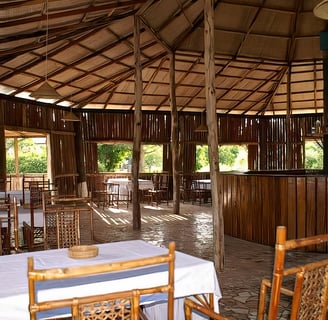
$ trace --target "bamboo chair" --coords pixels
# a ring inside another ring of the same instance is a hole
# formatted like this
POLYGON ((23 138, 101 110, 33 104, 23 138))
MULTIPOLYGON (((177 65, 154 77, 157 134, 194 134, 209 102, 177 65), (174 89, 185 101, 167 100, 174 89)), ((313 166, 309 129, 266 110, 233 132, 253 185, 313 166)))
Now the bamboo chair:
POLYGON ((174 274, 175 252, 175 243, 171 241, 167 254, 140 259, 114 262, 95 265, 89 265, 77 266, 66 268, 38 269, 34 269, 34 261, 33 257, 28 257, 28 274, 29 306, 30 320, 36 320, 38 314, 42 311, 46 311, 65 307, 70 308, 73 320, 92 319, 106 319, 98 315, 102 312, 117 312, 117 319, 114 315, 111 319, 132 320, 147 319, 139 307, 140 301, 140 296, 149 294, 160 293, 167 293, 167 298, 168 320, 173 320, 174 314, 174 274), (102 294, 98 295, 67 298, 62 300, 54 300, 38 301, 38 290, 37 292, 38 283, 55 280, 69 281, 73 278, 78 278, 85 279, 90 276, 104 274, 121 271, 128 271, 134 269, 160 265, 168 265, 168 275, 167 280, 164 284, 154 287, 139 289, 132 289, 128 291, 102 294), (121 311, 128 313, 123 316, 121 311))
POLYGON ((165 175, 167 174, 163 175, 160 175, 159 180, 159 188, 161 197, 161 201, 165 200, 168 206, 169 200, 169 175, 165 175))
POLYGON ((228 320, 232 318, 227 318, 215 312, 212 305, 204 301, 200 301, 196 302, 196 301, 189 298, 185 298, 184 303, 185 316, 185 320, 192 320, 193 311, 197 311, 197 313, 200 313, 207 316, 209 318, 215 320, 228 320))
POLYGON ((106 206, 107 208, 109 205, 110 196, 108 195, 107 188, 107 183, 103 182, 101 183, 97 183, 94 189, 91 193, 91 198, 92 202, 100 208, 102 206, 103 210, 106 206))
POLYGON ((22 229, 23 233, 23 237, 24 245, 28 251, 34 251, 43 250, 44 248, 44 228, 42 227, 33 227, 30 225, 25 221, 23 221, 23 225, 22 229))
POLYGON ((107 186, 106 195, 108 198, 108 206, 111 207, 115 207, 119 208, 120 194, 120 185, 116 183, 107 183, 107 186))
POLYGON ((108 314, 112 315, 110 319, 131 320, 139 320, 140 294, 140 290, 132 290, 130 291, 120 292, 108 294, 77 298, 73 299, 71 308, 72 320, 108 319, 108 314))
POLYGON ((48 210, 44 212, 44 233, 45 249, 64 248, 68 248, 76 245, 80 245, 79 209, 69 208, 62 209, 48 210))
POLYGON ((268 314, 267 320, 276 320, 278 315, 281 293, 291 297, 291 303, 290 320, 308 320, 312 319, 319 320, 326 320, 328 293, 328 259, 317 261, 294 267, 285 268, 285 262, 286 252, 290 250, 312 246, 319 245, 328 241, 328 234, 313 236, 305 238, 286 240, 286 228, 282 226, 277 227, 275 254, 275 258, 272 279, 263 279, 261 283, 258 312, 258 320, 263 320, 267 312, 268 314), (266 313, 266 298, 270 287, 271 289, 269 308, 266 313), (289 286, 290 282, 292 282, 292 286, 289 286))
POLYGON ((207 196, 208 190, 205 189, 202 183, 201 184, 198 180, 194 180, 192 181, 191 190, 191 196, 192 204, 197 203, 197 201, 200 206, 203 203, 205 203, 205 200, 207 196))

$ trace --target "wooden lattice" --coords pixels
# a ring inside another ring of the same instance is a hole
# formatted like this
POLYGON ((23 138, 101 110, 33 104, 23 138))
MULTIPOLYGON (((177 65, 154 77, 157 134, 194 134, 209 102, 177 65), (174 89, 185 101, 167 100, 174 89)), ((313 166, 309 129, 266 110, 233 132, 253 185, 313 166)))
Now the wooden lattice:
POLYGON ((79 213, 79 210, 75 209, 58 209, 54 210, 49 210, 44 212, 44 220, 45 224, 44 228, 45 236, 45 242, 46 248, 50 249, 57 248, 68 248, 72 246, 79 245, 80 243, 79 213))
POLYGON ((107 300, 93 303, 83 304, 79 305, 79 319, 82 320, 131 320, 131 311, 130 307, 132 303, 131 299, 116 299, 114 300, 107 300))
POLYGON ((298 276, 300 277, 302 275, 304 278, 302 288, 301 299, 299 304, 298 313, 298 319, 301 320, 321 319, 323 315, 323 310, 326 315, 325 305, 327 304, 327 279, 328 269, 327 265, 322 265, 313 269, 301 271, 298 276))
POLYGON ((79 245, 80 243, 79 215, 79 211, 74 209, 66 209, 64 210, 57 211, 56 217, 57 229, 57 240, 58 248, 68 248, 72 246, 79 245))

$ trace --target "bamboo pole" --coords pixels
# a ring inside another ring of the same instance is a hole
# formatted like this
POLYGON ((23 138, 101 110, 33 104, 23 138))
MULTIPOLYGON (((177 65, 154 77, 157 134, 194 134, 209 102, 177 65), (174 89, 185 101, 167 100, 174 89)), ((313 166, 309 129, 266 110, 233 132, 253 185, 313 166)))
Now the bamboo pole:
POLYGON ((172 165, 173 187, 173 213, 178 214, 180 213, 180 207, 179 202, 180 198, 179 165, 178 155, 179 149, 178 151, 179 146, 178 141, 178 115, 176 103, 176 97, 175 92, 176 88, 175 79, 175 56, 173 52, 170 56, 170 92, 171 114, 171 143, 172 165))
MULTIPOLYGON (((14 248, 16 252, 18 251, 19 247, 19 231, 18 210, 18 206, 16 197, 15 196, 13 200, 14 212, 14 240, 15 248, 14 248)), ((33 223, 34 225, 34 220, 33 223)))
POLYGON ((204 7, 204 40, 205 76, 206 111, 207 110, 206 118, 208 129, 208 140, 209 152, 212 198, 213 220, 213 234, 214 262, 218 271, 222 271, 224 266, 224 230, 223 209, 223 205, 219 198, 222 197, 222 189, 219 190, 219 170, 218 147, 218 134, 216 110, 215 79, 214 43, 214 0, 205 0, 204 7))
POLYGON ((140 157, 141 141, 142 119, 142 75, 141 71, 140 50, 140 22, 138 16, 134 16, 134 47, 135 69, 135 99, 134 122, 133 151, 132 168, 132 193, 133 215, 133 230, 141 230, 141 218, 139 196, 139 185, 138 181, 139 175, 139 167, 140 157))
POLYGON ((0 151, 1 149, 0 156, 0 191, 6 191, 6 180, 7 176, 6 167, 6 148, 5 127, 5 104, 2 100, 0 103, 0 151))
POLYGON ((287 163, 285 162, 287 166, 286 169, 290 169, 294 166, 292 166, 293 157, 291 143, 292 145, 291 138, 290 130, 291 122, 291 74, 292 70, 291 69, 292 67, 290 63, 289 65, 287 77, 287 103, 286 124, 286 135, 287 133, 286 142, 287 163))

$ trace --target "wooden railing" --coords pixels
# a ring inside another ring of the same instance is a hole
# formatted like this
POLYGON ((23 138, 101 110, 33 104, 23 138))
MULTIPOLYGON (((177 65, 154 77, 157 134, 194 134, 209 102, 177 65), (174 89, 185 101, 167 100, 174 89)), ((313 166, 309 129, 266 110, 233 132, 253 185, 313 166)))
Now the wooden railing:
MULTIPOLYGON (((282 174, 221 174, 218 182, 222 184, 223 196, 223 210, 225 229, 226 234, 242 239, 268 245, 274 245, 275 241, 275 231, 277 226, 282 225, 287 227, 287 238, 297 238, 310 236, 324 233, 328 233, 328 203, 327 199, 328 181, 328 177, 323 175, 315 174, 291 173, 282 174)), ((326 246, 323 246, 323 251, 328 252, 326 246)))
POLYGON ((34 181, 38 182, 42 182, 43 184, 48 183, 48 178, 47 174, 43 173, 34 173, 32 174, 11 174, 7 175, 6 182, 6 191, 15 190, 19 190, 28 189, 28 185, 25 183, 28 182, 34 181))

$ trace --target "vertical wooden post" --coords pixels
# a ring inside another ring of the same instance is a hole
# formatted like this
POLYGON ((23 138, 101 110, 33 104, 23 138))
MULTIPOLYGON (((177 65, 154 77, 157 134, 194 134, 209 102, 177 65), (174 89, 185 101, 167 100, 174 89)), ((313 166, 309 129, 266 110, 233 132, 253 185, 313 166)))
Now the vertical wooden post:
POLYGON ((324 122, 322 126, 323 130, 323 172, 328 175, 328 44, 327 42, 327 47, 323 54, 323 72, 324 86, 323 90, 324 102, 324 117, 323 115, 324 122))
POLYGON ((180 198, 179 166, 178 155, 179 148, 178 139, 178 115, 176 103, 176 97, 175 92, 176 88, 175 79, 175 56, 173 52, 170 56, 170 92, 171 114, 171 141, 172 163, 173 189, 173 213, 178 214, 180 213, 180 206, 179 202, 180 198))
POLYGON ((290 132, 291 132, 290 128, 291 124, 290 125, 291 119, 291 72, 292 72, 291 68, 291 64, 290 63, 288 67, 287 82, 287 102, 286 123, 286 129, 287 133, 286 138, 286 149, 287 163, 281 165, 285 165, 285 167, 279 168, 275 168, 278 169, 290 169, 294 167, 292 163, 293 161, 291 136, 290 132))
POLYGON ((219 169, 218 146, 218 134, 216 108, 215 80, 214 41, 214 0, 205 0, 204 7, 204 42, 205 74, 206 113, 206 118, 208 129, 208 145, 210 165, 211 186, 212 198, 213 222, 213 234, 214 262, 217 270, 222 271, 224 266, 224 232, 223 205, 221 200, 222 196, 221 186, 219 190, 219 169))
POLYGON ((323 136, 323 172, 328 175, 328 31, 326 30, 320 33, 320 48, 323 54, 323 97, 324 107, 323 122, 322 126, 323 136))
POLYGON ((87 197, 88 195, 86 176, 86 170, 85 149, 84 135, 83 128, 82 117, 80 117, 81 122, 75 122, 74 125, 74 131, 76 132, 75 139, 76 157, 77 165, 77 169, 78 175, 79 173, 77 184, 78 182, 78 195, 81 197, 87 197))
POLYGON ((134 122, 133 152, 132 167, 132 193, 133 215, 133 230, 141 230, 141 217, 139 197, 139 185, 138 181, 139 175, 139 166, 140 156, 142 124, 142 75, 141 71, 140 50, 140 22, 138 16, 135 15, 134 20, 134 47, 135 69, 135 99, 134 122))
POLYGON ((0 106, 0 151, 1 149, 0 156, 0 191, 6 191, 6 141, 5 137, 4 118, 4 108, 2 103, 0 106))
POLYGON ((18 178, 19 172, 19 155, 18 146, 19 148, 18 143, 18 139, 16 136, 14 139, 14 148, 15 164, 15 174, 18 178))

